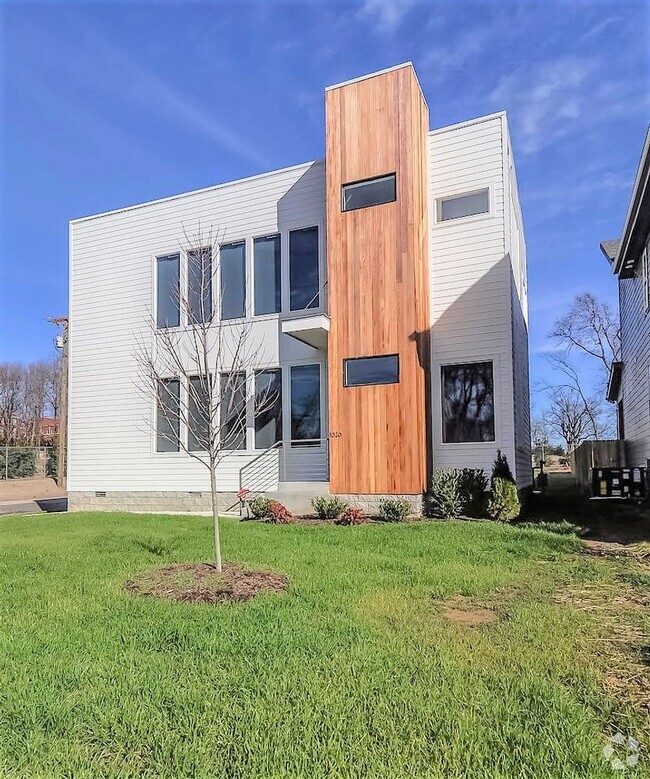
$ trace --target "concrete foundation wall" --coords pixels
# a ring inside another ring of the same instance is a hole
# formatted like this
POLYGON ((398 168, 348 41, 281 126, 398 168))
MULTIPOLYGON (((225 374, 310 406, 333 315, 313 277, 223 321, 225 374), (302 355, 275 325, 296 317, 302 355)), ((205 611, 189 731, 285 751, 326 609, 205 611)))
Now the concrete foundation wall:
MULTIPOLYGON (((88 491, 74 491, 68 493, 68 511, 120 511, 149 513, 154 512, 168 513, 181 512, 197 513, 212 512, 210 492, 153 491, 127 492, 108 491, 103 495, 88 491)), ((239 514, 239 500, 236 493, 219 493, 220 503, 220 513, 239 514)))
POLYGON ((414 494, 391 495, 387 494, 337 494, 335 495, 346 502, 349 506, 361 509, 368 514, 373 515, 378 515, 381 501, 388 499, 404 499, 408 500, 411 506, 410 514, 413 516, 421 516, 423 511, 423 496, 420 494, 412 495, 414 494))

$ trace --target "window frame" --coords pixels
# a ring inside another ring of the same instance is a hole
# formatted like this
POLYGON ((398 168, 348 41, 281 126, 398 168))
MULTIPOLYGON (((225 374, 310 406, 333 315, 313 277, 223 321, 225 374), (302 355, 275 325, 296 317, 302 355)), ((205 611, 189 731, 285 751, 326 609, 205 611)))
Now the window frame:
POLYGON ((433 381, 435 397, 438 405, 438 412, 433 416, 439 426, 436 438, 437 444, 444 447, 465 446, 481 447, 494 449, 495 445, 498 447, 501 443, 501 415, 498 400, 501 394, 499 381, 500 363, 499 355, 491 353, 487 355, 473 356, 462 360, 437 362, 433 367, 437 372, 438 379, 433 381), (443 371, 445 367, 463 366, 487 362, 492 362, 493 380, 493 405, 494 427, 494 440, 486 441, 473 441, 449 442, 444 440, 444 411, 443 402, 444 398, 443 371))
MULTIPOLYGON (((256 438, 257 433, 256 426, 256 419, 257 419, 255 406, 256 394, 256 383, 257 375, 262 373, 279 372, 280 378, 280 442, 284 441, 284 429, 286 413, 285 404, 285 371, 283 365, 278 364, 272 366, 256 367, 251 370, 252 378, 252 389, 251 408, 252 422, 250 426, 252 433, 252 451, 256 453, 266 451, 270 447, 258 448, 256 438)), ((271 446, 277 446, 277 442, 271 446)))
POLYGON ((175 249, 152 252, 152 274, 153 278, 152 291, 152 303, 153 321, 156 331, 163 330, 176 330, 184 327, 184 319, 180 298, 178 302, 178 316, 179 324, 166 327, 158 326, 159 298, 158 290, 159 264, 159 259, 163 259, 178 255, 179 261, 179 292, 185 288, 185 279, 184 268, 186 264, 183 259, 185 253, 176 247, 175 249))
MULTIPOLYGON (((286 265, 281 261, 281 268, 286 268, 286 302, 283 298, 282 312, 289 316, 303 316, 316 314, 325 310, 324 302, 325 290, 327 283, 324 277, 326 269, 323 257, 325 253, 323 244, 324 236, 324 229, 322 223, 313 223, 309 225, 288 227, 286 231, 286 265), (292 309, 291 304, 291 233, 303 231, 316 228, 317 234, 317 240, 318 292, 318 305, 308 308, 300 308, 292 309)), ((284 281, 281 286, 285 287, 284 281)))
POLYGON ((361 210, 368 208, 372 208, 391 203, 397 202, 398 189, 397 186, 397 175, 395 170, 393 172, 341 184, 341 212, 346 213, 361 210), (389 179, 393 179, 394 183, 394 190, 395 194, 392 199, 366 205, 358 206, 351 208, 345 208, 345 198, 346 188, 356 188, 362 185, 389 179))
POLYGON ((244 375, 244 392, 243 413, 244 423, 243 434, 244 446, 239 448, 233 448, 227 447, 222 444, 222 410, 221 406, 222 398, 222 377, 233 372, 232 370, 223 370, 219 371, 218 376, 219 384, 218 389, 220 402, 219 413, 219 428, 220 450, 232 454, 243 454, 251 451, 249 438, 250 422, 249 414, 250 394, 250 368, 246 368, 236 372, 244 375))
POLYGON ((370 355, 348 358, 343 358, 343 388, 351 388, 371 386, 388 386, 400 383, 400 357, 399 353, 389 353, 391 354, 374 355, 370 355), (383 381, 367 382, 351 384, 348 381, 347 368, 349 363, 364 360, 378 360, 396 357, 397 371, 397 379, 393 381, 383 381))
POLYGON ((250 299, 252 292, 250 286, 251 274, 249 237, 245 237, 226 240, 219 243, 217 249, 217 271, 214 275, 217 280, 217 295, 216 300, 212 303, 220 322, 227 322, 231 323, 242 322, 251 318, 250 299), (243 245, 244 249, 244 260, 243 264, 244 270, 244 310, 241 316, 227 318, 223 318, 222 258, 221 256, 222 248, 238 245, 239 244, 243 245))
POLYGON ((326 445, 329 435, 329 416, 327 404, 328 399, 327 386, 327 364, 324 360, 306 359, 298 359, 283 363, 283 439, 288 445, 290 449, 299 449, 307 447, 316 448, 322 448, 326 445), (317 365, 319 369, 320 384, 319 389, 320 419, 320 439, 306 439, 292 439, 292 406, 291 375, 293 367, 303 367, 317 365))
MULTIPOLYGON (((252 317, 258 320, 265 318, 278 317, 282 314, 285 309, 285 294, 284 290, 285 284, 285 265, 284 261, 285 253, 285 244, 283 235, 283 231, 279 230, 270 233, 254 234, 250 237, 251 246, 250 255, 250 268, 249 272, 250 280, 250 296, 251 300, 250 307, 252 317), (277 237, 279 242, 279 282, 280 306, 278 312, 260 313, 256 313, 255 288, 255 280, 256 276, 255 261, 255 247, 256 241, 272 238, 277 237)), ((287 254, 288 252, 288 236, 287 238, 287 254)), ((320 257, 320 246, 319 248, 319 259, 320 257)), ((288 275, 288 264, 286 271, 288 275)))
POLYGON ((495 186, 493 180, 470 188, 455 188, 432 196, 432 201, 431 212, 433 216, 433 224, 436 226, 445 226, 471 222, 494 218, 495 214, 494 205, 494 196, 495 186), (471 195, 488 190, 488 211, 479 213, 445 220, 441 219, 441 203, 444 201, 471 195))
POLYGON ((178 400, 178 441, 177 448, 173 450, 159 450, 158 447, 158 413, 159 409, 158 398, 158 394, 154 394, 153 401, 153 416, 154 422, 153 427, 152 446, 154 455, 171 456, 178 456, 184 453, 183 447, 181 443, 185 434, 181 411, 184 400, 183 395, 185 391, 184 383, 180 376, 170 376, 159 380, 164 383, 176 381, 179 385, 178 400))
MULTIPOLYGON (((215 279, 217 275, 216 260, 214 253, 214 246, 210 244, 194 248, 188 248, 183 251, 184 263, 185 267, 184 272, 181 276, 183 285, 187 296, 187 310, 185 313, 185 322, 181 322, 181 327, 190 327, 208 322, 212 322, 216 313, 216 303, 218 302, 215 295, 215 279), (190 285, 191 281, 190 270, 190 255, 197 252, 205 252, 209 252, 211 269, 210 278, 210 318, 203 322, 198 319, 193 319, 190 309, 191 300, 190 295, 190 285)), ((183 312, 181 312, 181 320, 183 317, 183 312)))

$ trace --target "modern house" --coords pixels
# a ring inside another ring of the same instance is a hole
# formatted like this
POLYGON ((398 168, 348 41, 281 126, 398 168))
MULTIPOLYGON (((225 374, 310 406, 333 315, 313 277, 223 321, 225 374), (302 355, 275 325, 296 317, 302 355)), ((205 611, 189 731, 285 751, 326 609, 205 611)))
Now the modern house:
POLYGON ((607 391, 607 400, 617 403, 618 437, 625 442, 626 464, 633 467, 646 466, 650 460, 650 275, 650 127, 645 140, 621 237, 617 240, 602 241, 601 248, 618 278, 619 304, 621 332, 621 360, 612 365, 607 391))
POLYGON ((69 504, 71 509, 196 510, 209 508, 208 472, 200 463, 155 433, 165 421, 135 387, 137 345, 148 311, 167 312, 157 325, 182 329, 187 324, 169 299, 169 289, 189 283, 188 256, 178 243, 198 226, 219 231, 213 313, 235 329, 246 325, 263 346, 264 364, 247 366, 245 429, 219 467, 218 486, 234 504, 241 488, 278 495, 332 493, 369 508, 385 495, 405 495, 417 506, 434 468, 481 467, 489 472, 498 448, 506 454, 520 489, 531 486, 526 253, 514 162, 505 112, 430 131, 427 104, 411 63, 326 88, 326 159, 72 221, 70 225, 70 299, 69 504), (257 383, 274 382, 280 392, 273 419, 257 426, 252 409, 257 383))

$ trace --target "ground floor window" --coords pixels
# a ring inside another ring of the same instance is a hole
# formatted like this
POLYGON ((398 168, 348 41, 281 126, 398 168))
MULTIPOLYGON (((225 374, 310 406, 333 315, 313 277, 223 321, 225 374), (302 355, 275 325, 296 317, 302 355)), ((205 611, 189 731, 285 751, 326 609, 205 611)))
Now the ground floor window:
POLYGON ((233 450, 246 450, 246 375, 244 371, 235 373, 221 373, 220 433, 221 445, 224 449, 233 450))
POLYGON ((166 379, 159 382, 158 388, 157 407, 156 442, 156 451, 161 452, 178 452, 180 444, 180 381, 176 379, 166 379))
POLYGON ((282 439, 282 369, 273 369, 255 372, 255 398, 254 402, 255 444, 255 449, 268 449, 282 439))
POLYGON ((495 440, 493 363, 490 361, 442 366, 441 372, 442 388, 442 438, 444 443, 485 442, 495 440))
POLYGON ((291 408, 291 441, 298 444, 319 443, 321 435, 321 403, 320 390, 321 384, 319 364, 292 366, 290 370, 291 408))

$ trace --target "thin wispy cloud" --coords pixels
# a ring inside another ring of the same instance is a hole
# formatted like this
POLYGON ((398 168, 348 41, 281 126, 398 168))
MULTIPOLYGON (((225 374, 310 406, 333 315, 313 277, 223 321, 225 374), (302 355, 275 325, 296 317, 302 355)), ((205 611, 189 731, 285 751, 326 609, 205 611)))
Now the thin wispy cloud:
POLYGON ((367 21, 372 25, 374 30, 381 34, 393 33, 399 26, 405 16, 414 4, 413 0, 365 0, 365 1, 359 12, 358 17, 367 21))

